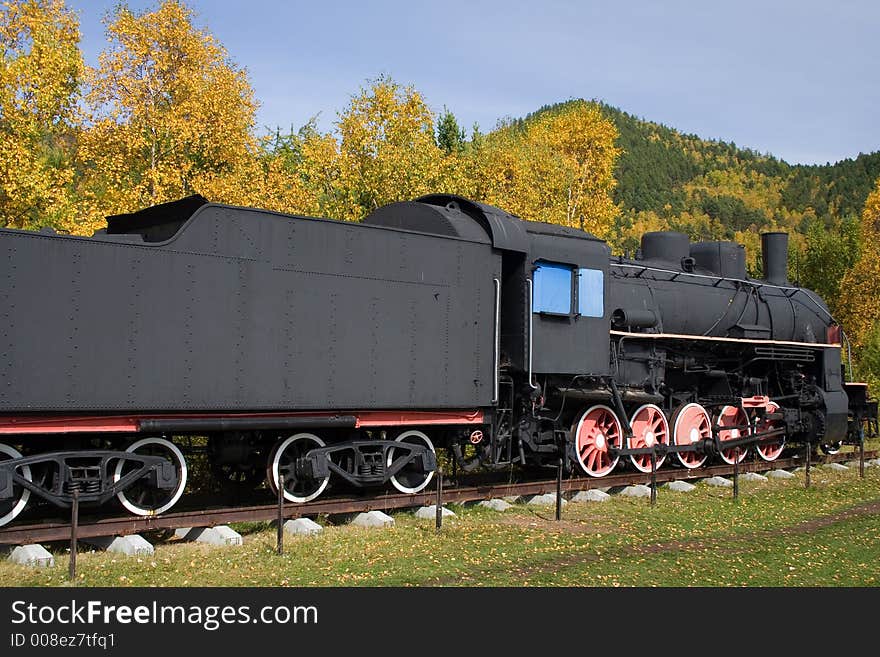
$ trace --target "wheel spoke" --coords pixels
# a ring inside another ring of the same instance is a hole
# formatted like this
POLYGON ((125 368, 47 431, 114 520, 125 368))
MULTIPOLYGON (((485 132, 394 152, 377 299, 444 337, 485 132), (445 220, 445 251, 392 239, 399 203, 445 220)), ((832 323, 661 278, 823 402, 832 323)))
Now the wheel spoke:
MULTIPOLYGON (((410 462, 395 475, 390 478, 393 487, 402 493, 415 494, 427 487, 434 475, 434 471, 424 472, 416 462, 410 462)), ((421 431, 409 429, 403 432, 394 440, 399 443, 428 448, 431 452, 435 452, 434 445, 428 436, 421 431)), ((391 465, 394 459, 394 449, 388 451, 387 467, 391 465)))
POLYGON ((596 405, 583 412, 576 423, 572 428, 576 448, 575 453, 581 469, 588 475, 598 477, 608 474, 618 462, 619 457, 612 457, 609 451, 613 448, 620 448, 622 444, 622 432, 619 420, 612 410, 606 406, 596 405))
MULTIPOLYGON (((704 407, 696 403, 688 403, 678 408, 674 414, 673 433, 673 442, 677 445, 692 445, 691 437, 695 432, 697 440, 704 440, 711 435, 708 415, 704 407)), ((697 467, 703 464, 707 457, 693 452, 677 452, 676 456, 679 463, 689 468, 697 467)))
POLYGON ((325 443, 316 435, 308 433, 301 433, 279 440, 270 452, 266 471, 267 479, 270 488, 277 496, 279 479, 283 478, 284 498, 292 502, 299 503, 308 502, 320 495, 326 487, 329 480, 329 475, 319 480, 314 481, 301 479, 296 476, 296 462, 314 449, 324 447, 325 443))
MULTIPOLYGON (((172 507, 182 495, 186 485, 188 470, 182 453, 173 443, 163 438, 145 438, 137 441, 128 447, 127 452, 141 456, 156 456, 169 461, 174 465, 177 477, 177 486, 172 489, 166 490, 151 485, 146 477, 135 482, 125 490, 118 493, 117 497, 126 509, 137 515, 153 515, 162 513, 172 507)), ((118 481, 128 474, 141 468, 140 463, 120 458, 113 475, 114 481, 118 481)))

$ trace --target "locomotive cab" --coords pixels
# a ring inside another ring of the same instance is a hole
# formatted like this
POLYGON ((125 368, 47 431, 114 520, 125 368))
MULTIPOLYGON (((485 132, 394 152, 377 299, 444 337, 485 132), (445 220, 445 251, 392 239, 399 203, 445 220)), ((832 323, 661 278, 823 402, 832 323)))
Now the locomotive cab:
POLYGON ((561 226, 541 223, 530 223, 525 226, 529 236, 530 293, 529 308, 531 319, 531 369, 534 374, 581 375, 607 375, 609 368, 609 350, 608 331, 610 319, 607 303, 608 285, 609 249, 605 242, 585 232, 561 226))

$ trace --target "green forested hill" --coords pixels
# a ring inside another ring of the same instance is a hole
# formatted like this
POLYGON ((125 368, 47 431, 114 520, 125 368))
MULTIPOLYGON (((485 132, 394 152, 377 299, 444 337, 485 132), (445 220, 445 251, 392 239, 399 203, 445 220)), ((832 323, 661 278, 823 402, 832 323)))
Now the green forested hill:
MULTIPOLYGON (((733 239, 745 245, 750 274, 760 275, 760 233, 767 230, 784 230, 791 234, 790 278, 820 293, 834 309, 837 303, 842 275, 854 265, 859 253, 859 215, 880 173, 880 151, 826 165, 791 165, 773 156, 726 142, 706 139, 634 116, 616 108, 599 102, 602 113, 615 124, 618 132, 617 145, 622 151, 615 170, 616 186, 613 199, 621 211, 609 238, 615 252, 633 252, 638 246, 640 237, 645 231, 672 229, 688 233, 692 239, 733 239)), ((512 125, 525 124, 543 114, 564 111, 573 101, 544 107, 512 125)))
MULTIPOLYGON (((616 200, 623 209, 633 211, 651 211, 667 217, 687 212, 703 212, 735 230, 740 230, 755 221, 774 218, 780 223, 787 216, 808 214, 809 209, 828 226, 841 218, 858 215, 880 172, 880 151, 827 165, 790 165, 781 160, 732 143, 702 139, 695 135, 684 134, 666 126, 641 119, 603 103, 602 110, 615 124, 619 132, 619 145, 624 151, 618 162, 616 200), (719 177, 716 193, 688 195, 689 185, 711 173, 723 171, 754 175, 754 179, 772 187, 779 195, 762 208, 741 198, 735 186, 721 184, 731 178, 719 177)), ((805 231, 809 226, 791 226, 805 231)))

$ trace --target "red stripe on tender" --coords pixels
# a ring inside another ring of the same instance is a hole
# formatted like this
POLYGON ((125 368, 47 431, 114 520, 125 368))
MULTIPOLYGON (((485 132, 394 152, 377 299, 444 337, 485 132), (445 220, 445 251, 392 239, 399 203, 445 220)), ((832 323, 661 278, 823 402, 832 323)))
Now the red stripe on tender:
POLYGON ((484 424, 484 413, 478 409, 469 411, 434 412, 412 411, 370 411, 355 413, 358 418, 357 427, 364 427, 414 425, 441 425, 484 424))
MULTIPOLYGON (((232 418, 293 417, 303 416, 319 417, 340 415, 341 411, 325 412, 303 412, 288 413, 246 413, 230 415, 217 413, 108 416, 32 416, 0 417, 0 435, 75 433, 136 433, 140 421, 148 419, 200 419, 225 417, 232 418)), ((450 411, 364 411, 344 412, 358 418, 357 427, 398 426, 411 425, 468 425, 484 423, 484 411, 471 409, 450 411)))
POLYGON ((138 418, 125 416, 121 417, 8 417, 0 418, 0 435, 25 434, 66 433, 93 432, 123 432, 127 433, 136 432, 138 428, 138 418))

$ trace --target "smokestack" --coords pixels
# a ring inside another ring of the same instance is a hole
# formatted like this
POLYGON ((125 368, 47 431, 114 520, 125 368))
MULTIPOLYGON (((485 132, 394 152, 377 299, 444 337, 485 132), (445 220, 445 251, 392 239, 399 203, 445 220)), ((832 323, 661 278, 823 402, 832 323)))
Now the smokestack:
POLYGON ((784 232, 769 232, 761 234, 762 242, 762 249, 764 280, 771 284, 783 286, 790 285, 787 276, 788 252, 788 234, 784 232))

